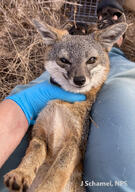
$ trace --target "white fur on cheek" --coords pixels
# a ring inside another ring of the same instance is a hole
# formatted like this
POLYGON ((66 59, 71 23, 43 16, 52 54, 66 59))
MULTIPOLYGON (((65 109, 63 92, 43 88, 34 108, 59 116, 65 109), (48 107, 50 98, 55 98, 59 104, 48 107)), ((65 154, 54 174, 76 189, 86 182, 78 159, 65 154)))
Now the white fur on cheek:
POLYGON ((57 61, 48 61, 47 63, 46 61, 45 67, 46 69, 54 80, 64 88, 65 90, 70 91, 74 91, 73 89, 75 88, 71 85, 70 84, 68 80, 63 76, 64 73, 66 77, 67 73, 67 71, 63 68, 60 67, 56 62, 57 61))
POLYGON ((68 81, 64 76, 65 73, 65 77, 67 75, 67 71, 63 68, 60 67, 56 62, 57 61, 48 61, 47 63, 46 61, 45 67, 46 69, 54 80, 59 84, 63 87, 62 88, 68 91, 74 92, 77 93, 81 93, 89 91, 92 87, 95 87, 99 85, 97 84, 100 84, 102 80, 104 75, 105 67, 104 67, 100 65, 96 67, 92 70, 91 71, 91 79, 89 83, 85 86, 81 88, 78 88, 71 84, 69 79, 68 81))
POLYGON ((105 66, 99 65, 97 66, 91 70, 91 84, 90 82, 92 88, 93 87, 97 87, 99 84, 100 86, 100 84, 104 78, 104 75, 106 75, 105 70, 107 68, 103 67, 105 66))

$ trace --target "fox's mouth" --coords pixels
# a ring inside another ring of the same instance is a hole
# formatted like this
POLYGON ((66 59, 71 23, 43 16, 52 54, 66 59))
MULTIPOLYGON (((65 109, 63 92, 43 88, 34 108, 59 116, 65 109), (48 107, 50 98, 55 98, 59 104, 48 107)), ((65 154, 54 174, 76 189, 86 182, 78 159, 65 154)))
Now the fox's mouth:
POLYGON ((63 74, 64 77, 67 81, 68 79, 68 78, 64 72, 63 74))
POLYGON ((50 77, 50 81, 51 83, 60 87, 61 87, 61 85, 55 81, 52 77, 50 77))
POLYGON ((81 89, 88 86, 88 84, 82 85, 78 86, 80 85, 75 85, 74 83, 70 82, 70 85, 76 88, 81 89))
POLYGON ((78 86, 73 84, 71 85, 77 88, 83 88, 87 86, 87 85, 78 86))

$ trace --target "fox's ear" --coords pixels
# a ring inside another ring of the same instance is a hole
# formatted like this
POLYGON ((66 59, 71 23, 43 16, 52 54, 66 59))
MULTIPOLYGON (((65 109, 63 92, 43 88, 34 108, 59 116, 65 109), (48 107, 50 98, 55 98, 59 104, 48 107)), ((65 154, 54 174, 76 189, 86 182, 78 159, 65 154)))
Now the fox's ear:
POLYGON ((94 33, 95 39, 100 42, 100 44, 107 50, 105 51, 110 51, 114 43, 116 43, 119 38, 124 34, 127 29, 128 25, 127 24, 123 22, 124 23, 120 23, 112 25, 103 30, 99 31, 94 33))
POLYGON ((62 39, 62 37, 68 34, 68 31, 67 30, 63 30, 57 29, 46 24, 44 24, 44 25, 39 22, 40 21, 34 20, 33 19, 33 23, 36 27, 38 31, 41 35, 46 45, 51 45, 55 43, 57 41, 62 39))

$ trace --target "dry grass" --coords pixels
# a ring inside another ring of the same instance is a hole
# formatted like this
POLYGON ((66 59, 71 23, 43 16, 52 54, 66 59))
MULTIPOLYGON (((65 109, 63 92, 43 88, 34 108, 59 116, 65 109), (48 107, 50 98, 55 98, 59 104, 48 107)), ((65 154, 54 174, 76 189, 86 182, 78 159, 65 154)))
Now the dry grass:
POLYGON ((37 18, 54 26, 60 27, 64 24, 64 19, 60 19, 62 15, 60 11, 59 12, 52 10, 51 4, 44 0, 2 0, 0 3, 0 99, 3 99, 11 90, 14 87, 18 84, 25 84, 38 76, 43 72, 44 68, 44 58, 43 56, 46 48, 41 39, 39 35, 33 26, 32 22, 32 18, 37 18))
POLYGON ((125 10, 125 13, 127 18, 127 22, 129 25, 128 29, 126 33, 126 37, 122 47, 122 51, 123 50, 125 54, 128 59, 135 62, 135 12, 129 11, 130 10, 125 10))
MULTIPOLYGON (((8 95, 12 88, 19 84, 25 84, 37 77, 43 72, 44 68, 44 53, 46 48, 41 39, 39 35, 36 31, 32 23, 32 18, 37 18, 47 23, 61 28, 66 22, 65 17, 61 11, 54 11, 51 6, 53 5, 46 0, 1 0, 0 3, 0 99, 2 99, 7 95, 8 95)), ((123 49, 130 59, 134 60, 135 46, 135 35, 134 37, 135 28, 133 24, 129 29, 128 33, 125 43, 126 43, 123 49)), ((135 23, 134 14, 130 12, 127 12, 128 18, 128 23, 135 23)))

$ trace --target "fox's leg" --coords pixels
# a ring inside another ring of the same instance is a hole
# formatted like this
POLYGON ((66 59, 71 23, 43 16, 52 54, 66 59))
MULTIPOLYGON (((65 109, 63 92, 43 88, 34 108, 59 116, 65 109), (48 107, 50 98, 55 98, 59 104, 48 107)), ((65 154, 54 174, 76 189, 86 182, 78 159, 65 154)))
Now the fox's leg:
POLYGON ((45 139, 44 141, 41 135, 41 137, 39 136, 41 131, 41 127, 39 126, 38 125, 38 121, 35 127, 40 129, 39 130, 34 136, 30 142, 28 149, 27 148, 26 153, 19 166, 15 169, 11 171, 4 176, 4 180, 5 184, 9 189, 11 191, 21 191, 25 192, 29 187, 32 183, 35 177, 39 167, 41 166, 44 161, 46 157, 46 148, 45 139))
POLYGON ((80 159, 80 155, 78 146, 76 142, 74 141, 69 141, 71 142, 66 142, 64 146, 60 151, 58 154, 58 155, 53 164, 44 178, 42 183, 41 184, 35 191, 36 192, 59 192, 63 191, 64 188, 73 172, 74 169, 78 163, 80 159))

